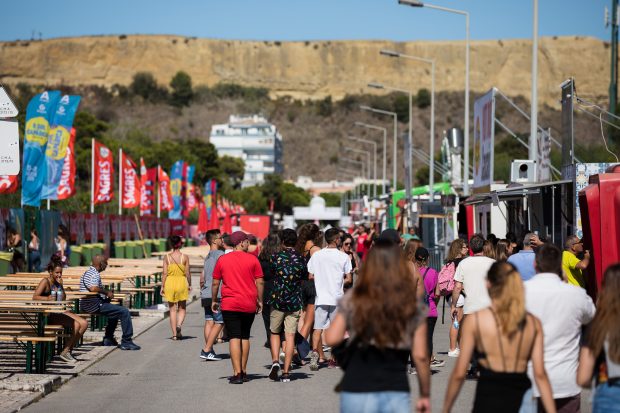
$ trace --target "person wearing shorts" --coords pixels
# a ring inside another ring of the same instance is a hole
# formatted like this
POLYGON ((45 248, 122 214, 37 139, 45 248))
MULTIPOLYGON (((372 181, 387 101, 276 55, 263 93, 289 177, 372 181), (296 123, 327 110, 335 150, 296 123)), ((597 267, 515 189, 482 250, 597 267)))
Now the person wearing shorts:
POLYGON ((228 382, 232 384, 241 384, 249 380, 247 373, 247 365, 250 347, 250 333, 255 314, 262 312, 263 282, 263 272, 257 257, 248 253, 249 241, 247 234, 241 231, 236 231, 230 235, 230 240, 235 250, 218 258, 213 273, 212 296, 217 298, 222 283, 221 296, 221 301, 214 297, 211 307, 214 313, 221 311, 223 319, 229 338, 229 347, 233 371, 233 375, 228 382))
MULTIPOLYGON (((318 370, 319 362, 325 361, 321 340, 322 333, 329 325, 335 314, 337 302, 344 294, 343 289, 344 283, 351 283, 351 274, 352 268, 351 261, 348 255, 339 250, 341 239, 339 229, 330 227, 325 233, 325 239, 327 247, 315 253, 308 262, 309 279, 314 279, 316 291, 314 330, 312 336, 312 346, 313 350, 311 354, 310 368, 314 371, 318 370)), ((332 356, 327 367, 331 368, 336 367, 336 363, 332 356)))
MULTIPOLYGON (((205 345, 200 354, 200 358, 209 361, 219 361, 222 359, 216 355, 213 346, 223 328, 223 320, 221 312, 213 312, 212 308, 212 293, 213 271, 218 260, 224 254, 222 237, 218 229, 213 229, 206 232, 206 239, 210 247, 210 251, 205 259, 204 266, 200 281, 201 293, 201 300, 205 315, 205 325, 204 329, 205 345)), ((221 299, 221 290, 219 296, 221 299)))
POLYGON ((308 279, 308 272, 304 258, 294 248, 297 242, 297 233, 291 229, 284 229, 279 233, 283 248, 277 253, 272 255, 271 264, 271 271, 274 277, 272 291, 267 300, 270 307, 270 342, 272 361, 269 378, 275 381, 290 382, 289 372, 293 356, 296 334, 303 302, 302 282, 308 279), (282 376, 278 378, 280 369, 279 356, 281 341, 280 336, 283 326, 285 340, 284 347, 285 353, 282 376))

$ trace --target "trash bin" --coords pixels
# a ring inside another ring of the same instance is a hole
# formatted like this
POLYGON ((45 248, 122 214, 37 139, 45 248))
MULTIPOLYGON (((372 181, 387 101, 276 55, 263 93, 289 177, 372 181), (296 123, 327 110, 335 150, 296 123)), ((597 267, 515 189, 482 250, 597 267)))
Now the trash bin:
POLYGON ((101 255, 104 253, 105 245, 104 243, 93 243, 92 246, 93 246, 92 250, 92 254, 93 256, 97 255, 101 255))
POLYGON ((140 259, 144 258, 144 251, 143 247, 144 245, 144 241, 140 240, 136 241, 135 240, 134 253, 134 258, 140 259))
POLYGON ((158 241, 158 251, 160 252, 164 252, 166 251, 166 247, 167 239, 163 238, 160 238, 158 241))
POLYGON ((125 256, 126 242, 122 241, 115 241, 114 244, 114 254, 115 258, 125 258, 125 256))
POLYGON ((135 241, 126 241, 125 252, 125 258, 131 259, 135 258, 135 241))
POLYGON ((13 253, 11 252, 0 252, 0 276, 4 276, 10 273, 11 269, 11 262, 13 258, 13 253))
POLYGON ((146 257, 151 257, 152 249, 152 240, 148 239, 147 239, 145 240, 144 241, 144 245, 146 253, 146 257))
POLYGON ((91 265, 92 261, 93 251, 93 245, 91 244, 83 244, 81 245, 82 249, 82 265, 86 265, 87 266, 91 265))
POLYGON ((82 247, 78 246, 70 246, 70 248, 69 265, 73 267, 78 266, 80 266, 82 258, 82 254, 83 250, 82 247))

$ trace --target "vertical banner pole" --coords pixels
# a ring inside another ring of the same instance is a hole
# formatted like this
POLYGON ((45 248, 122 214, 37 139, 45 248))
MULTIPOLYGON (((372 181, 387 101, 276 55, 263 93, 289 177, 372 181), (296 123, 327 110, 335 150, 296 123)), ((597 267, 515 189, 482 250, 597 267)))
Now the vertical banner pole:
POLYGON ((118 206, 118 215, 122 215, 122 209, 123 189, 122 181, 123 167, 123 161, 122 163, 123 158, 122 153, 123 155, 122 148, 119 148, 119 170, 118 174, 119 178, 119 184, 118 182, 119 187, 118 206))
POLYGON ((94 138, 91 138, 91 195, 90 214, 94 213, 94 184, 95 186, 94 177, 95 176, 94 172, 95 164, 94 166, 95 160, 95 142, 94 138))
POLYGON ((161 167, 162 166, 158 165, 157 169, 156 186, 155 184, 156 190, 157 210, 157 218, 159 219, 161 215, 161 195, 160 190, 161 192, 161 186, 159 181, 159 177, 161 172, 161 167))
POLYGON ((50 210, 50 200, 48 197, 47 202, 47 210, 50 210))

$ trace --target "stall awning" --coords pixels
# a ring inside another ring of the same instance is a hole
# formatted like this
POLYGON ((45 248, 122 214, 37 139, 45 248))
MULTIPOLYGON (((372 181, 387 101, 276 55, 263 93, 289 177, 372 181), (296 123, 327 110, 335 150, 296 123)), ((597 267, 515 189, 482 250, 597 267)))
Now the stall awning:
POLYGON ((560 186, 572 183, 572 180, 564 180, 560 181, 524 185, 520 184, 511 184, 506 188, 493 191, 487 193, 475 194, 462 201, 461 204, 466 205, 479 205, 492 203, 496 204, 501 201, 505 201, 516 200, 531 195, 539 194, 542 188, 557 186, 560 186))

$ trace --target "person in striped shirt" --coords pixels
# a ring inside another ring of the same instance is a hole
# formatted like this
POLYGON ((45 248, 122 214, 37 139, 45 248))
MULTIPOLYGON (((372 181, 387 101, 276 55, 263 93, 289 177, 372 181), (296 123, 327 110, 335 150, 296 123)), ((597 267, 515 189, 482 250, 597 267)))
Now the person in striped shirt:
POLYGON ((141 348, 132 341, 133 331, 131 316, 129 310, 123 306, 111 304, 110 300, 114 298, 113 291, 105 289, 101 280, 101 274, 107 267, 107 259, 102 255, 97 254, 92 259, 92 264, 86 272, 80 277, 80 292, 97 292, 98 294, 80 299, 80 306, 81 310, 87 313, 96 313, 107 316, 108 320, 103 341, 103 346, 117 346, 122 350, 138 350, 141 348), (120 344, 115 340, 114 335, 119 319, 121 323, 122 335, 122 339, 120 344))

